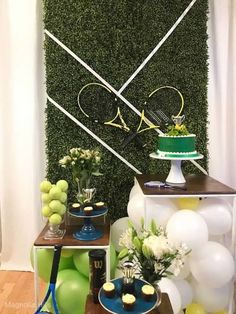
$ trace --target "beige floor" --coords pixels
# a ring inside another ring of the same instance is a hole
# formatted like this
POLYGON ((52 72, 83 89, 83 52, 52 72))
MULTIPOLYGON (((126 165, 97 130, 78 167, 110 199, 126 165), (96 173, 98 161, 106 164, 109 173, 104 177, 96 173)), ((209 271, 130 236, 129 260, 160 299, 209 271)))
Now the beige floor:
MULTIPOLYGON (((0 271, 0 314, 30 314, 34 313, 35 309, 34 296, 34 276, 32 272, 3 271, 0 271)), ((40 282, 40 287, 41 295, 45 290, 45 284, 42 282, 40 282)))

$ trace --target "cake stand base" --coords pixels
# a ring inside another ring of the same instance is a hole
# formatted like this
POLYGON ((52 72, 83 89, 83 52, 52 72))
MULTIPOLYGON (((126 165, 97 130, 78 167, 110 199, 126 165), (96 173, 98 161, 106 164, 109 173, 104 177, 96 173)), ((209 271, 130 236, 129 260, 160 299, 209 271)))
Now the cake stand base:
POLYGON ((91 241, 96 240, 102 237, 103 235, 102 231, 98 230, 96 230, 94 226, 93 226, 90 218, 84 218, 84 224, 81 230, 77 231, 72 236, 78 240, 85 241, 91 241))
POLYGON ((166 181, 167 183, 182 184, 186 183, 186 181, 182 172, 181 165, 181 160, 171 160, 171 166, 170 171, 166 179, 166 181))
POLYGON ((155 153, 151 153, 150 156, 152 158, 162 160, 170 160, 171 162, 171 168, 166 180, 167 183, 174 184, 178 184, 182 185, 186 183, 186 181, 183 175, 181 167, 181 161, 184 160, 193 160, 202 159, 204 155, 198 154, 198 156, 192 157, 174 157, 176 158, 166 157, 160 156, 159 154, 155 153))

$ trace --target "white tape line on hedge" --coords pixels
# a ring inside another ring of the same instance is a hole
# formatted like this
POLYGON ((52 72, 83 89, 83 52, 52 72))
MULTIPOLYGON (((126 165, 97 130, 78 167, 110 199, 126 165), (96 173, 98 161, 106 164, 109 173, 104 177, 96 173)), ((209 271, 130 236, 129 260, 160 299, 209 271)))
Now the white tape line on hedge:
POLYGON ((138 115, 141 116, 141 114, 139 110, 135 107, 124 97, 114 88, 104 79, 95 71, 86 63, 72 51, 66 46, 57 38, 51 33, 47 30, 45 30, 45 33, 54 41, 61 47, 76 60, 83 66, 91 73, 108 88, 118 97, 138 115))
POLYGON ((148 62, 160 48, 164 43, 177 27, 190 10, 194 4, 197 0, 193 0, 184 11, 173 25, 166 34, 152 51, 146 58, 142 63, 130 77, 123 85, 119 90, 119 93, 122 93, 124 90, 129 84, 137 75, 144 67, 148 62))
POLYGON ((74 122, 79 126, 91 136, 108 150, 120 160, 130 168, 138 174, 141 174, 141 172, 124 158, 107 144, 100 138, 90 130, 83 124, 79 121, 72 115, 66 110, 62 107, 48 95, 47 94, 47 99, 56 107, 67 116, 74 122))

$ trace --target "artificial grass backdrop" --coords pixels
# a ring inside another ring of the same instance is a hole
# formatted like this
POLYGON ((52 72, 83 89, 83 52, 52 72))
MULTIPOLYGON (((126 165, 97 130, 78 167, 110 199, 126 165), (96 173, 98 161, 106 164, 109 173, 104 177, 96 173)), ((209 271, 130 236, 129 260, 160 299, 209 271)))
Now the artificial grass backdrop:
MULTIPOLYGON (((44 0, 44 18, 45 28, 55 36, 98 73, 115 88, 119 90, 126 81, 159 42, 189 4, 191 0, 141 0, 137 1, 125 0, 104 0, 98 1, 82 0, 78 1, 70 0, 51 1, 44 0)), ((208 6, 206 1, 197 1, 178 27, 154 56, 122 93, 138 110, 142 109, 149 94, 158 87, 165 85, 170 85, 179 89, 184 94, 186 123, 191 133, 197 134, 197 150, 206 156, 200 163, 205 169, 207 165, 207 40, 206 26, 208 6)), ((150 159, 149 154, 154 151, 157 135, 155 130, 142 134, 142 140, 147 143, 146 148, 140 148, 134 141, 121 153, 121 144, 126 135, 123 131, 106 126, 96 125, 88 120, 79 109, 77 103, 78 92, 85 84, 99 81, 64 50, 46 35, 45 44, 47 94, 80 121, 143 173, 168 173, 170 166, 170 162, 150 159)), ((104 160, 102 168, 103 176, 98 178, 94 178, 93 185, 97 188, 96 199, 108 202, 110 216, 114 220, 127 215, 126 210, 130 191, 134 181, 135 172, 124 164, 55 107, 48 102, 46 112, 46 146, 48 162, 47 167, 47 176, 49 180, 55 181, 63 177, 71 182, 72 176, 67 170, 59 167, 58 160, 68 153, 69 149, 73 147, 79 147, 90 149, 97 147, 103 152, 104 160)), ((123 115, 130 126, 135 129, 139 121, 139 117, 125 105, 123 115)), ((166 108, 174 108, 179 101, 174 93, 166 92, 164 100, 166 108)), ((183 163, 184 173, 199 173, 198 169, 187 161, 183 163)), ((72 202, 75 191, 71 191, 70 196, 72 202)), ((95 102, 96 107, 100 104, 95 102)))

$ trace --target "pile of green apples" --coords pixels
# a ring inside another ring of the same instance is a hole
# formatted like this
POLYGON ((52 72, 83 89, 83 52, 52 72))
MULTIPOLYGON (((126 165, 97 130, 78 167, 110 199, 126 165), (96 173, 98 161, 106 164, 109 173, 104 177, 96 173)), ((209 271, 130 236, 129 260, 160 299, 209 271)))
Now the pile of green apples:
POLYGON ((53 225, 57 225, 61 224, 64 215, 66 211, 67 194, 68 188, 68 184, 66 180, 60 180, 55 183, 57 184, 52 184, 49 180, 45 180, 40 183, 41 198, 43 205, 41 210, 42 212, 43 217, 47 218, 49 223, 53 225))

